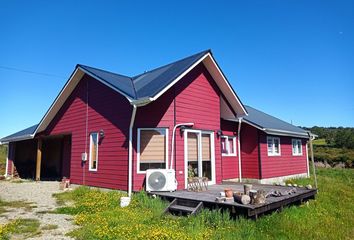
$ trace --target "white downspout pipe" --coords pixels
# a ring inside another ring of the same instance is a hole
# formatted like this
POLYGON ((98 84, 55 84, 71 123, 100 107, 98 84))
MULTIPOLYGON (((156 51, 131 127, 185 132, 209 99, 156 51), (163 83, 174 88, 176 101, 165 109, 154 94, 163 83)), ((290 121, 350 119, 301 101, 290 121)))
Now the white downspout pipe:
POLYGON ((171 150, 171 158, 170 169, 172 169, 173 168, 174 156, 175 134, 177 128, 183 126, 188 126, 193 127, 194 125, 194 123, 179 123, 181 124, 176 124, 173 129, 172 135, 171 150))
POLYGON ((133 105, 132 114, 129 129, 129 144, 128 169, 128 197, 131 197, 132 191, 132 169, 133 151, 133 145, 132 141, 133 137, 133 129, 137 107, 136 105, 133 105))
POLYGON ((238 134, 237 132, 238 138, 237 136, 238 148, 238 159, 239 175, 239 182, 242 182, 242 171, 241 167, 242 169, 241 158, 241 148, 240 143, 241 129, 242 117, 241 117, 237 119, 239 120, 238 130, 238 134))
POLYGON ((306 154, 307 168, 307 177, 310 177, 310 172, 309 157, 309 152, 308 148, 309 140, 306 144, 306 154))

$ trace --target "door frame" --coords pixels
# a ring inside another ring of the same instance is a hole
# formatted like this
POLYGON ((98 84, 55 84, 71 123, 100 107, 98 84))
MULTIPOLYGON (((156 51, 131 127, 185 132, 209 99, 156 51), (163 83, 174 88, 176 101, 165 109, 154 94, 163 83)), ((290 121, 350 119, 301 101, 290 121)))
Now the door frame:
POLYGON ((198 148, 198 169, 200 166, 200 170, 203 171, 201 162, 202 160, 202 143, 201 138, 202 134, 210 134, 210 144, 211 150, 210 148, 211 158, 211 175, 212 179, 207 184, 212 185, 216 183, 215 164, 215 148, 214 131, 203 130, 185 129, 183 134, 184 138, 184 170, 185 174, 184 179, 185 185, 185 189, 187 189, 188 185, 188 180, 187 182, 188 176, 188 133, 195 133, 197 134, 198 148))

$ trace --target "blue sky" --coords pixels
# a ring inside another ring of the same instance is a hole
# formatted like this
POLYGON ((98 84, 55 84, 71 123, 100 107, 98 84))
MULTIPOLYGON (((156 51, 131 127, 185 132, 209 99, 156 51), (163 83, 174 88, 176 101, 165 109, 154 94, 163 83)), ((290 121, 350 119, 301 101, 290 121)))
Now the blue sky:
POLYGON ((57 95, 77 63, 89 65, 127 75, 134 75, 206 49, 212 49, 214 56, 243 102, 296 125, 307 126, 354 126, 354 1, 296 0, 260 1, 133 1, 124 4, 119 1, 12 1, 0 1, 0 93, 1 100, 0 137, 38 123, 57 95), (46 76, 22 71, 27 71, 50 74, 46 76))

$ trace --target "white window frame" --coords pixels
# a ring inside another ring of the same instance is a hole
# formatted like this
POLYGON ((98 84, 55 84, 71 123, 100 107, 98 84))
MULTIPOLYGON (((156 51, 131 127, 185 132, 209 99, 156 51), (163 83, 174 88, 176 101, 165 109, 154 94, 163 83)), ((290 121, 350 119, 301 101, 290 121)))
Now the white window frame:
MULTIPOLYGON (((185 189, 189 188, 188 187, 188 133, 195 133, 197 134, 198 142, 198 150, 199 154, 198 161, 198 165, 202 160, 202 149, 201 142, 202 134, 210 134, 211 160, 211 171, 212 179, 207 183, 210 185, 216 184, 216 172, 215 167, 216 169, 215 162, 215 147, 214 132, 212 131, 203 130, 185 129, 183 135, 184 133, 184 150, 185 178, 185 189)), ((199 165, 201 172, 203 171, 202 167, 203 166, 199 165)))
POLYGON ((97 132, 91 132, 90 135, 90 145, 89 154, 90 152, 89 161, 89 171, 97 171, 98 169, 98 158, 99 142, 99 133, 97 132), (91 156, 93 144, 92 138, 93 140, 93 134, 96 134, 97 136, 97 141, 96 158, 96 168, 92 168, 91 165, 92 167, 92 154, 91 156))
POLYGON ((267 140, 266 144, 267 148, 267 152, 268 156, 281 156, 281 145, 280 138, 278 137, 267 136, 267 140), (275 143, 274 143, 275 141, 273 140, 277 139, 279 143, 279 153, 276 153, 275 148, 275 143), (268 141, 271 140, 272 142, 272 152, 269 152, 268 149, 268 141))
POLYGON ((166 161, 165 165, 166 167, 164 168, 168 169, 168 137, 169 129, 164 127, 161 127, 157 128, 138 128, 137 135, 137 173, 140 174, 144 174, 147 172, 145 171, 141 171, 140 168, 140 141, 141 131, 148 130, 156 130, 160 131, 164 130, 165 132, 165 137, 166 135, 165 142, 166 150, 165 152, 166 156, 165 155, 166 161))
POLYGON ((230 145, 229 140, 230 139, 232 138, 233 142, 233 145, 234 153, 222 153, 222 156, 237 156, 236 141, 236 136, 229 136, 223 135, 220 137, 226 139, 226 147, 229 151, 230 147, 229 149, 230 145))
POLYGON ((295 156, 302 156, 303 154, 302 144, 302 140, 300 139, 292 139, 292 155, 295 156), (298 144, 300 144, 301 148, 300 147, 301 151, 302 152, 298 152, 298 144), (296 142, 295 147, 295 152, 294 149, 294 142, 296 142))

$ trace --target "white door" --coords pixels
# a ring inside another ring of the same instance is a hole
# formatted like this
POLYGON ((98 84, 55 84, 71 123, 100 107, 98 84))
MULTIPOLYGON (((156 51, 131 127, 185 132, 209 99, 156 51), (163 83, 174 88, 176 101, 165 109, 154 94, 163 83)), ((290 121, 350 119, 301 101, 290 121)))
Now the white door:
POLYGON ((214 138, 214 133, 209 131, 193 130, 187 129, 184 133, 184 139, 185 153, 184 151, 185 159, 185 188, 187 188, 187 177, 207 177, 209 180, 209 184, 215 184, 215 161, 214 138))

